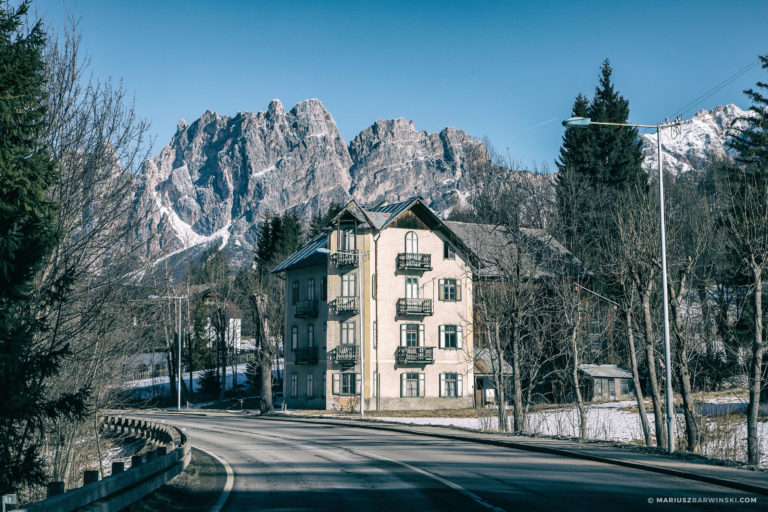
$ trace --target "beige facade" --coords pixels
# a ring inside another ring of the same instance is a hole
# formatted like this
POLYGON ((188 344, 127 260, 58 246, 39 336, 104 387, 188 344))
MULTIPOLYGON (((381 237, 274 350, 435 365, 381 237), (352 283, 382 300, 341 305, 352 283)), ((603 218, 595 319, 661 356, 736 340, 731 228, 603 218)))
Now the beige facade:
POLYGON ((410 204, 403 203, 382 209, 363 210, 353 202, 335 219, 324 237, 318 237, 275 270, 284 271, 286 306, 285 333, 285 398, 290 408, 359 410, 360 390, 362 386, 366 410, 416 410, 473 407, 472 273, 466 257, 456 246, 456 237, 418 200, 411 200, 410 204))

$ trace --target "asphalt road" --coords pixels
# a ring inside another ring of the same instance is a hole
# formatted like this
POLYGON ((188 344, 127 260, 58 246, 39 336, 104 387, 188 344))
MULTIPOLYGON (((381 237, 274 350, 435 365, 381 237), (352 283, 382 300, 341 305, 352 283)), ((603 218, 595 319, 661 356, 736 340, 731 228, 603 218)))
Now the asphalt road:
POLYGON ((691 510, 764 510, 768 498, 699 482, 606 464, 466 442, 460 442, 407 434, 356 428, 232 416, 209 416, 190 414, 152 414, 154 418, 185 428, 193 446, 212 452, 228 462, 234 473, 234 486, 223 511, 280 510, 379 511, 392 512, 438 510, 574 511, 691 510), (700 503, 704 499, 733 500, 737 503, 700 503), (743 498, 757 498, 757 503, 738 503, 743 498), (698 503, 679 503, 681 499, 698 503))

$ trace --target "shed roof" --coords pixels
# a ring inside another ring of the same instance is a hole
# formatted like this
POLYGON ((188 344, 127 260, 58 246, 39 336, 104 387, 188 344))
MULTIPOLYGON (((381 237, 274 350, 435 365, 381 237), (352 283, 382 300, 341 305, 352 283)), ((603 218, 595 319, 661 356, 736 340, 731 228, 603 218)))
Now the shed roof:
MULTIPOLYGON (((474 359, 474 373, 478 375, 488 375, 493 374, 492 354, 488 348, 482 348, 475 350, 474 359)), ((506 362, 504 362, 504 373, 508 375, 512 375, 512 367, 506 362)))
POLYGON ((616 365, 611 365, 605 364, 601 365, 589 364, 582 364, 578 366, 581 371, 592 377, 619 378, 631 379, 633 378, 632 374, 628 370, 621 368, 616 365))

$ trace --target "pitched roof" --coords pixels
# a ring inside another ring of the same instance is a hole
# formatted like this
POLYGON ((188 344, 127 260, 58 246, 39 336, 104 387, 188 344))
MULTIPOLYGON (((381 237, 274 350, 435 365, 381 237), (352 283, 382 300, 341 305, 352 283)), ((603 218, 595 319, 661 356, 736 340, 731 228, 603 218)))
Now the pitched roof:
POLYGON ((272 270, 272 272, 279 272, 290 269, 326 264, 328 254, 319 252, 318 249, 327 248, 327 234, 323 233, 313 238, 306 244, 272 270))
MULTIPOLYGON (((493 374, 492 353, 488 348, 480 348, 475 350, 474 355, 474 366, 473 373, 481 375, 489 375, 493 374)), ((512 366, 505 361, 503 362, 504 368, 504 373, 507 375, 511 375, 513 371, 512 366)))
POLYGON ((619 378, 633 379, 632 375, 628 370, 621 368, 616 365, 611 365, 605 364, 601 365, 589 364, 579 364, 579 370, 592 377, 619 378))

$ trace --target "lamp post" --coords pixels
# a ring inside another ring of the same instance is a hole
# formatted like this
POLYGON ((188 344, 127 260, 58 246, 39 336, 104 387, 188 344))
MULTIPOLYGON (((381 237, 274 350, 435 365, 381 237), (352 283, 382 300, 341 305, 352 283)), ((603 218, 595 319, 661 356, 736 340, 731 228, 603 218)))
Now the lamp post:
POLYGON ((318 248, 317 252, 325 254, 351 254, 356 256, 358 272, 357 277, 358 284, 357 288, 358 294, 358 299, 360 306, 359 332, 360 344, 360 392, 360 417, 364 419, 364 411, 365 407, 364 402, 365 397, 364 390, 365 379, 364 362, 364 343, 363 336, 364 332, 363 327, 364 312, 363 295, 362 257, 370 254, 366 251, 331 251, 326 248, 318 248))
POLYGON ((673 403, 670 344, 669 335, 668 302, 665 226, 664 189, 663 183, 661 129, 680 125, 679 118, 672 122, 667 121, 656 125, 603 122, 593 121, 589 118, 581 117, 572 117, 561 122, 565 128, 583 128, 593 125, 645 128, 655 129, 657 137, 657 152, 659 181, 659 209, 660 243, 663 302, 664 355, 665 361, 667 425, 667 441, 669 454, 674 451, 673 416, 673 403))
POLYGON ((149 295, 147 299, 158 300, 172 300, 177 301, 177 329, 178 351, 177 386, 177 410, 181 410, 181 381, 182 377, 181 372, 181 362, 182 352, 181 347, 182 343, 181 330, 182 323, 181 316, 181 308, 182 300, 188 299, 188 296, 165 296, 149 295))

